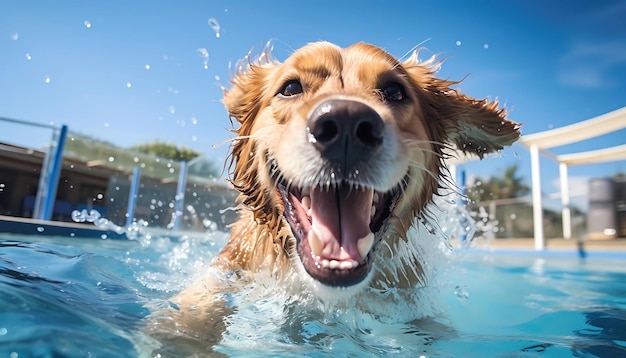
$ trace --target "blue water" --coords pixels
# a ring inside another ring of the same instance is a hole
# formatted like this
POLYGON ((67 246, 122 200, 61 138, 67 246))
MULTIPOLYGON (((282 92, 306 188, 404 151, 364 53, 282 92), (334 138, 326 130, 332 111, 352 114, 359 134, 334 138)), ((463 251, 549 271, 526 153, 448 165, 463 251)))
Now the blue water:
MULTIPOLYGON (((230 319, 231 325, 215 351, 231 356, 323 356, 376 356, 389 355, 419 357, 611 357, 626 356, 626 260, 593 257, 582 260, 573 254, 567 257, 543 257, 499 255, 476 252, 463 252, 448 257, 445 263, 450 269, 441 272, 436 289, 442 315, 409 323, 384 323, 354 311, 321 312, 293 309, 300 302, 271 294, 239 299, 237 312, 230 319)), ((0 234, 0 357, 151 357, 159 343, 144 334, 142 328, 150 311, 168 304, 168 298, 199 277, 227 238, 227 234, 216 232, 203 237, 174 240, 156 236, 130 241, 9 235, 0 234)), ((185 355, 193 353, 195 348, 190 346, 185 355)), ((207 351, 198 347, 199 356, 207 351)))

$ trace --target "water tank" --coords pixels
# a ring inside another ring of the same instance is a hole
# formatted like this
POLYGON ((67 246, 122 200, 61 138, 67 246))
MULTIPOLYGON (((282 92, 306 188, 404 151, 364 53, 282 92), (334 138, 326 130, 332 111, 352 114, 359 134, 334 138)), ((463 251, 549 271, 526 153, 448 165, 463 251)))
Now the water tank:
POLYGON ((626 238, 626 176, 619 176, 614 179, 614 197, 615 199, 617 235, 619 237, 626 238))
POLYGON ((598 239, 615 238, 617 235, 615 198, 614 196, 615 188, 614 182, 612 178, 598 178, 589 180, 589 209, 587 218, 588 222, 588 231, 590 239, 598 239))

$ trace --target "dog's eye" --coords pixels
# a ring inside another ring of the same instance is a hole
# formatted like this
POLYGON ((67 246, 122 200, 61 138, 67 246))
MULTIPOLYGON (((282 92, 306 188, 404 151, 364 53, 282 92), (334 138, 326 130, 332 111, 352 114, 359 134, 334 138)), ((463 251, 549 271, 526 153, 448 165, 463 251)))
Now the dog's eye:
POLYGON ((298 95, 304 92, 301 84, 299 81, 295 80, 291 80, 287 82, 283 85, 283 86, 279 92, 279 96, 280 95, 284 97, 290 97, 298 95))
POLYGON ((399 102, 405 99, 406 97, 405 89, 399 84, 397 83, 393 83, 388 85, 382 90, 382 94, 385 99, 389 101, 398 102, 399 102))

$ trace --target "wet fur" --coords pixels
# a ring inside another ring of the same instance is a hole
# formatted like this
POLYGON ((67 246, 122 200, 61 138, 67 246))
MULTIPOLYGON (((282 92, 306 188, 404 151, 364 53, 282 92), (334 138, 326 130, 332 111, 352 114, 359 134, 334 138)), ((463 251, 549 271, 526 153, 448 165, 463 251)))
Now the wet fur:
MULTIPOLYGON (((303 136, 303 122, 311 107, 325 98, 344 97, 364 102, 376 110, 382 117, 394 142, 388 144, 389 160, 384 163, 375 163, 387 177, 371 179, 382 187, 408 180, 393 210, 381 245, 390 249, 377 251, 373 277, 358 288, 369 286, 379 290, 395 287, 408 288, 419 286, 424 280, 419 253, 413 252, 398 260, 392 250, 407 241, 407 233, 440 188, 445 170, 445 150, 454 148, 481 157, 513 143, 519 136, 519 125, 507 119, 505 111, 496 101, 474 99, 452 88, 457 82, 436 78, 436 70, 440 64, 435 59, 420 63, 416 54, 401 62, 376 46, 359 43, 343 49, 326 42, 311 43, 297 51, 283 63, 276 61, 267 53, 235 74, 230 89, 225 92, 224 103, 231 117, 238 125, 230 156, 232 185, 241 193, 238 199, 240 218, 232 227, 231 238, 212 265, 225 272, 268 272, 280 283, 295 275, 310 283, 305 271, 298 268, 295 240, 283 216, 284 204, 268 171, 267 152, 285 168, 283 175, 302 182, 299 173, 318 170, 306 166, 315 165, 315 156, 304 140, 295 139, 303 136), (381 97, 379 85, 389 80, 398 81, 407 90, 407 106, 395 107, 381 97), (305 84, 305 93, 298 100, 286 100, 276 96, 283 83, 290 78, 298 78, 305 84)), ((203 280, 172 299, 180 306, 176 325, 184 331, 207 330, 213 331, 204 339, 215 341, 224 328, 218 295, 223 286, 210 287, 213 283, 203 280)))
MULTIPOLYGON (((259 270, 263 267, 269 269, 279 276, 288 272, 293 242, 291 231, 283 218, 283 204, 267 172, 265 151, 276 153, 276 145, 282 141, 287 141, 299 133, 288 133, 290 121, 303 118, 290 112, 291 108, 276 103, 275 96, 281 84, 292 73, 306 68, 314 94, 311 99, 343 93, 363 99, 384 109, 376 90, 379 77, 393 74, 403 78, 412 93, 413 111, 404 113, 402 118, 392 118, 388 112, 386 120, 395 122, 400 132, 406 134, 407 154, 412 160, 411 180, 395 210, 389 228, 395 235, 394 240, 406 240, 406 234, 415 219, 438 191, 443 174, 444 149, 452 144, 464 152, 481 156, 499 150, 515 141, 519 137, 518 124, 506 119, 505 109, 499 107, 497 101, 477 100, 451 88, 456 82, 435 78, 435 70, 440 64, 432 60, 420 64, 416 54, 402 64, 378 47, 361 43, 343 49, 321 41, 298 51, 281 65, 266 55, 266 63, 251 64, 245 71, 237 73, 232 82, 232 88, 225 93, 224 102, 230 114, 240 125, 231 155, 232 183, 240 193, 239 201, 242 212, 241 219, 234 224, 231 239, 219 257, 218 264, 227 269, 259 270), (344 82, 353 80, 357 85, 344 84, 344 89, 324 86, 325 77, 345 71, 344 82)), ((285 164, 296 166, 302 163, 295 162, 285 164)))

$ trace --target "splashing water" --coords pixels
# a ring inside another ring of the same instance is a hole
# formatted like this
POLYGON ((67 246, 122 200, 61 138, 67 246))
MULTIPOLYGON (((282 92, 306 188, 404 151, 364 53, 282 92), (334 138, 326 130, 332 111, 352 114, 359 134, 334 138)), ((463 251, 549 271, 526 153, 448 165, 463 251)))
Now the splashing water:
POLYGON ((215 33, 216 38, 220 38, 220 25, 218 21, 214 18, 209 18, 208 21, 209 26, 210 26, 215 33))
POLYGON ((454 290, 454 294, 460 299, 458 300, 464 301, 468 299, 469 297, 470 296, 466 285, 463 286, 457 285, 454 290))
POLYGON ((205 48, 198 48, 197 51, 199 55, 203 58, 203 67, 206 71, 208 69, 209 55, 209 53, 207 49, 205 48))

